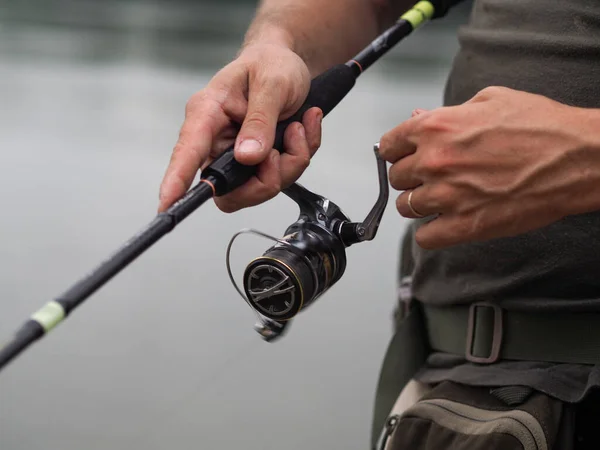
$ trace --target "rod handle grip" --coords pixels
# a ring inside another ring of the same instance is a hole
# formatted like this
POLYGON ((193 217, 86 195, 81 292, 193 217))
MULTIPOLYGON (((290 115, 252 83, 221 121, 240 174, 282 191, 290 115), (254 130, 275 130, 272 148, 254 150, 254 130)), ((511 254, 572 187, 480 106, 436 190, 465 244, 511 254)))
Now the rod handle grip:
MULTIPOLYGON (((284 151, 283 144, 285 130, 291 123, 302 120, 303 114, 312 107, 319 107, 325 117, 345 97, 354 86, 358 72, 352 65, 340 64, 327 70, 312 80, 310 89, 305 101, 295 114, 277 124, 273 147, 281 153, 284 151)), ((201 172, 201 178, 214 177, 215 181, 215 192, 217 196, 223 195, 242 185, 256 173, 256 166, 243 165, 234 159, 234 146, 232 145, 201 172)))

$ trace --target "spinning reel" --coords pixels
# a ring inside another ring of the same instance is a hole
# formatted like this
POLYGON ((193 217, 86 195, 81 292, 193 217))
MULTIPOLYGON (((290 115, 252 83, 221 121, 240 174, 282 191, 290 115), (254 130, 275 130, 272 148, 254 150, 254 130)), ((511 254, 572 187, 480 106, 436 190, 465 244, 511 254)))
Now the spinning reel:
POLYGON ((379 183, 379 194, 375 204, 363 222, 352 222, 335 203, 295 183, 281 191, 300 206, 300 214, 297 220, 285 230, 284 237, 279 239, 252 229, 244 229, 234 235, 228 245, 226 259, 228 273, 232 283, 240 295, 257 314, 259 319, 254 329, 266 340, 271 341, 281 336, 293 317, 313 303, 341 278, 346 268, 346 248, 354 244, 374 238, 386 206, 389 192, 386 163, 378 154, 379 145, 375 143, 374 152, 376 157, 379 183), (243 275, 243 292, 238 286, 233 277, 230 265, 230 252, 234 240, 243 233, 251 233, 277 242, 264 253, 248 264, 243 275))

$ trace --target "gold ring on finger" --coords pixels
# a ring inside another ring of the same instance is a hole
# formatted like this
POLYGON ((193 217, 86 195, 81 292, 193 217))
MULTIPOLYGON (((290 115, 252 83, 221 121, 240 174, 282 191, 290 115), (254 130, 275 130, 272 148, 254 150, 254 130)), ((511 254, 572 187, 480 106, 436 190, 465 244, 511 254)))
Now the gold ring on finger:
POLYGON ((425 217, 424 215, 415 210, 415 209, 412 204, 412 196, 414 192, 414 188, 409 194, 407 204, 408 202, 408 206, 411 211, 416 217, 421 218, 425 217))

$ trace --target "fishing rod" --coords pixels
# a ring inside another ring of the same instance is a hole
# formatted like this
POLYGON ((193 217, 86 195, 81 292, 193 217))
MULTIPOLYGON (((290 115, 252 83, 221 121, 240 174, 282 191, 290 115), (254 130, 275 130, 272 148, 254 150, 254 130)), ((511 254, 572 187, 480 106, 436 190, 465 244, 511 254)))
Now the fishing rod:
MULTIPOLYGON (((377 145, 375 149, 380 185, 379 199, 363 223, 353 223, 333 202, 309 191, 296 183, 282 191, 300 206, 300 215, 297 221, 286 230, 286 237, 279 239, 251 230, 247 230, 276 241, 276 245, 259 258, 250 263, 244 274, 244 293, 235 285, 229 264, 229 255, 234 236, 227 250, 227 269, 236 289, 260 317, 260 323, 255 327, 265 340, 270 341, 280 336, 291 319, 339 280, 345 269, 345 248, 356 243, 373 239, 384 210, 387 198, 387 176, 385 163, 377 156, 377 145)), ((30 317, 0 350, 0 370, 32 344, 44 336, 67 317, 80 304, 209 199, 223 195, 242 185, 255 174, 256 166, 243 165, 235 160, 233 145, 201 172, 199 182, 167 210, 161 213, 92 271, 55 299, 47 303, 30 317)), ((296 121, 301 121, 303 113, 313 107, 319 107, 325 116, 350 92, 359 76, 400 41, 429 20, 444 17, 450 8, 463 0, 429 0, 418 2, 395 23, 353 58, 344 64, 336 65, 312 80, 310 90, 304 103, 292 117, 278 123, 273 147, 283 153, 283 137, 287 126, 296 121)))

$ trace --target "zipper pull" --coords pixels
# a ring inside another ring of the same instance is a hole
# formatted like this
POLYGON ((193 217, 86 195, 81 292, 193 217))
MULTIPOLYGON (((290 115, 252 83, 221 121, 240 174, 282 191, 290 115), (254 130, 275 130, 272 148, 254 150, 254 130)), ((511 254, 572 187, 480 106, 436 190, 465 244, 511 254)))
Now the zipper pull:
POLYGON ((378 442, 377 450, 385 450, 389 440, 397 425, 400 419, 400 415, 391 415, 387 420, 378 442))

